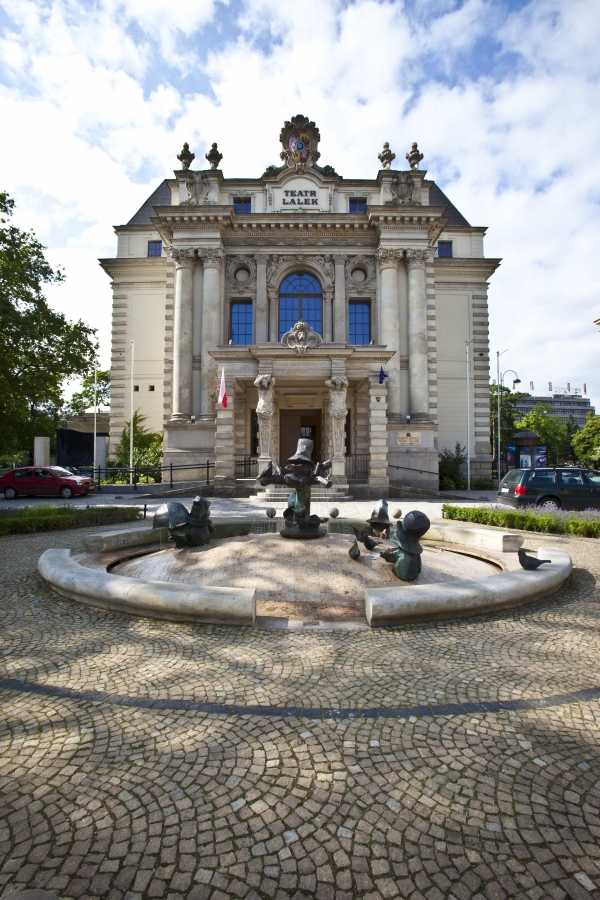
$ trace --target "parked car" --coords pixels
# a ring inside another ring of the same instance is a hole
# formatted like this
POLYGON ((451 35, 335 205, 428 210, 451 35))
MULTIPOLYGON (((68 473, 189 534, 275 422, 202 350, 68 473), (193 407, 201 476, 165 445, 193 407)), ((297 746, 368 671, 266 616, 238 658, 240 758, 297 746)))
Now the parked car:
POLYGON ((9 500, 15 499, 20 496, 60 496, 66 501, 76 496, 85 495, 94 490, 94 481, 88 476, 76 476, 61 467, 52 466, 50 467, 22 467, 13 469, 0 477, 0 491, 3 491, 5 498, 9 500))
POLYGON ((594 470, 575 467, 549 467, 532 469, 512 469, 502 479, 498 495, 498 502, 515 507, 533 505, 548 510, 563 509, 582 510, 590 508, 600 508, 600 472, 594 470))

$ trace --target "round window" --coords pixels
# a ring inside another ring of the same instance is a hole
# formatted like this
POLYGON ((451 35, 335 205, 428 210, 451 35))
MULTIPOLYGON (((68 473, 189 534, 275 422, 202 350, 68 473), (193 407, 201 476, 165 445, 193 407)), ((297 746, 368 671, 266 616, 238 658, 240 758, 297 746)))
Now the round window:
POLYGON ((366 274, 364 270, 358 268, 353 270, 351 274, 352 278, 356 282, 363 282, 366 278, 366 274))
POLYGON ((236 271, 235 276, 236 281, 240 283, 244 283, 249 280, 250 276, 250 272, 245 268, 241 268, 236 271))

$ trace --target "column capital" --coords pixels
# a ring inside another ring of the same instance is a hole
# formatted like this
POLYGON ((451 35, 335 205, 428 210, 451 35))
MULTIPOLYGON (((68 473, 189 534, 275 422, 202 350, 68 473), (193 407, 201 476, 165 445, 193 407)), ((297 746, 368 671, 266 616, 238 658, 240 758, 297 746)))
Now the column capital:
POLYGON ((268 262, 269 257, 268 254, 255 254, 255 261, 257 265, 261 264, 266 265, 268 262))
POLYGON ((429 252, 425 250, 406 250, 406 263, 408 271, 412 269, 425 267, 426 261, 429 257, 429 252))
POLYGON ((348 256, 345 254, 333 254, 332 257, 335 265, 344 265, 348 256))
POLYGON ((220 269, 224 258, 224 251, 218 247, 214 249, 198 249, 198 256, 203 262, 204 268, 213 268, 220 269))
POLYGON ((403 252, 401 249, 394 249, 380 248, 377 252, 377 257, 380 269, 391 268, 397 268, 403 252))
POLYGON ((191 268, 195 265, 196 251, 193 249, 179 249, 170 247, 166 249, 166 254, 174 261, 176 268, 191 268))

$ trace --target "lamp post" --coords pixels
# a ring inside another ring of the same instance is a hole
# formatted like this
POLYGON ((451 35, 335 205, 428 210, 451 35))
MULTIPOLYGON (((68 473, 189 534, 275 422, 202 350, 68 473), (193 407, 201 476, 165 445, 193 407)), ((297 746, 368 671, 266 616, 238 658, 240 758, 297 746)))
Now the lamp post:
POLYGON ((506 370, 502 373, 500 373, 499 366, 499 358, 506 350, 501 353, 497 351, 497 366, 498 398, 497 414, 498 424, 497 430, 498 434, 498 486, 499 488, 502 477, 501 470, 501 399, 504 380, 504 376, 510 372, 514 375, 513 386, 522 382, 515 371, 510 369, 506 370))
POLYGON ((474 340, 474 338, 466 342, 466 379, 467 401, 467 490, 471 490, 471 452, 470 429, 470 368, 469 349, 470 345, 474 340))
POLYGON ((95 473, 97 462, 97 385, 97 362, 95 359, 94 364, 94 415, 93 458, 93 476, 95 479, 95 473))
POLYGON ((134 392, 134 341, 133 338, 129 349, 131 353, 130 372, 130 428, 129 467, 130 471, 129 476, 129 483, 133 485, 133 441, 134 419, 134 409, 133 411, 134 400, 133 396, 134 392))

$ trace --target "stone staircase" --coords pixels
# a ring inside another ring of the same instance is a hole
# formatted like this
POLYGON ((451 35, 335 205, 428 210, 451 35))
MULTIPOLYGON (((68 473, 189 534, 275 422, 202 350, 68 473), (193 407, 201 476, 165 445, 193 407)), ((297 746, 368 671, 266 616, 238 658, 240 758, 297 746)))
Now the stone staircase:
MULTIPOLYGON (((354 499, 347 491, 347 486, 334 486, 329 489, 321 487, 313 487, 311 493, 311 502, 317 502, 334 503, 347 502, 354 499)), ((283 485, 270 485, 263 489, 257 489, 255 495, 250 497, 251 502, 264 503, 283 503, 287 504, 287 498, 291 492, 289 488, 283 485)))

